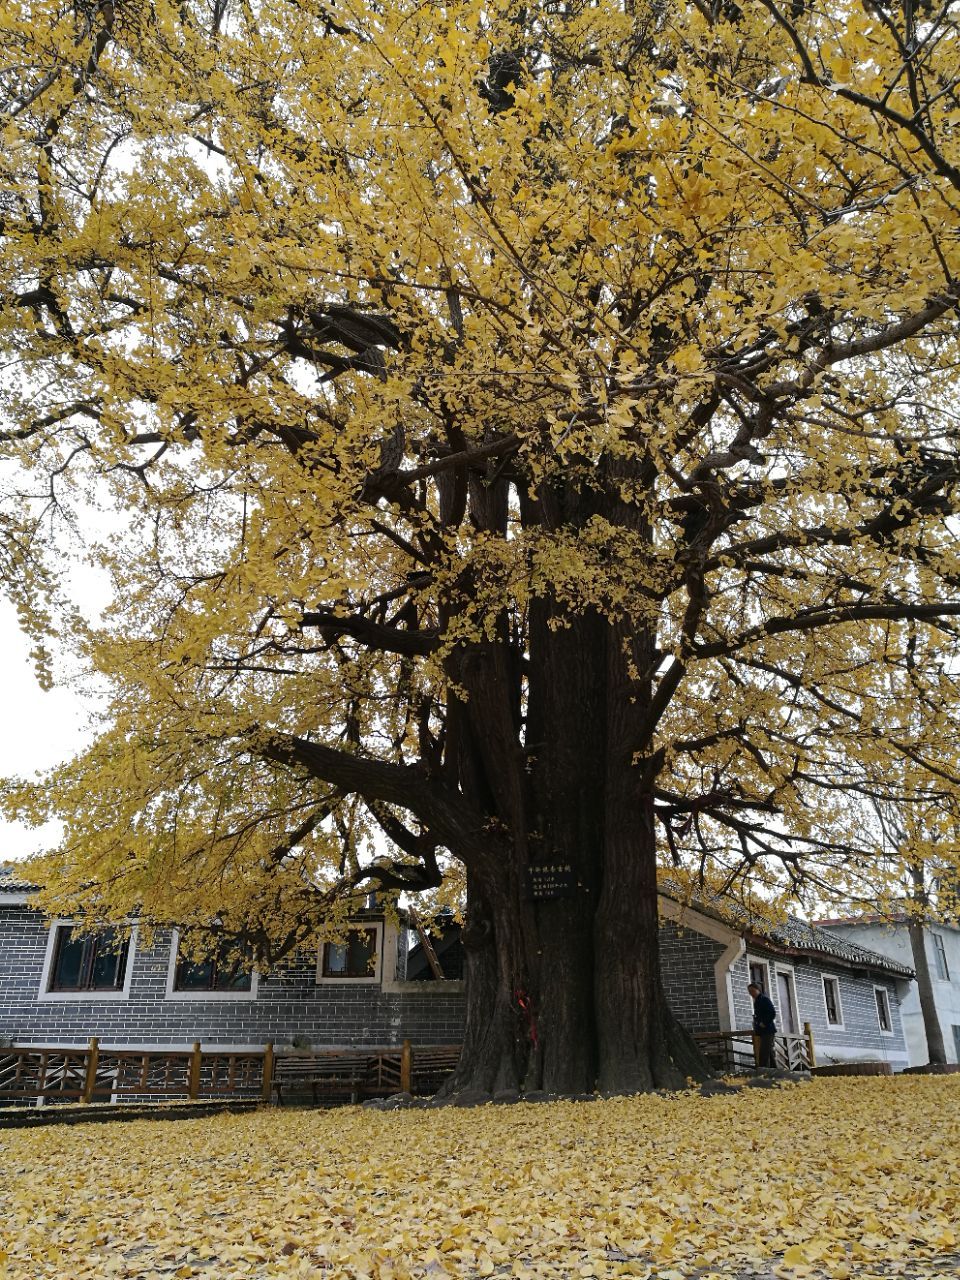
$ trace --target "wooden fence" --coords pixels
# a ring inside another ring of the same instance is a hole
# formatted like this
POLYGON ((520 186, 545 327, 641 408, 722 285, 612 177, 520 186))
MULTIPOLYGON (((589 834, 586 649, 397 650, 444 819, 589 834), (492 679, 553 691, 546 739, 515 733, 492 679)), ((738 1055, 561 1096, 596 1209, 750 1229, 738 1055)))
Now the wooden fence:
MULTIPOLYGON (((270 1101, 281 1064, 293 1060, 307 1068, 314 1063, 318 1072, 330 1069, 342 1055, 332 1051, 313 1054, 278 1054, 271 1042, 262 1050, 231 1052, 215 1049, 203 1050, 197 1041, 190 1050, 119 1050, 102 1048, 95 1037, 85 1048, 0 1048, 0 1106, 6 1100, 24 1103, 90 1103, 95 1101, 242 1098, 270 1101)), ((363 1094, 368 1097, 387 1096, 402 1089, 412 1093, 433 1093, 452 1068, 458 1050, 454 1047, 413 1047, 407 1042, 400 1048, 350 1050, 351 1058, 362 1057, 366 1065, 363 1094)))
MULTIPOLYGON (((755 1071, 758 1063, 757 1038, 752 1031, 717 1032, 696 1033, 695 1038, 708 1063, 716 1070, 735 1073, 755 1071)), ((815 1048, 811 1025, 806 1021, 803 1035, 776 1034, 774 1046, 774 1056, 777 1067, 789 1070, 808 1070, 816 1066, 815 1048)))

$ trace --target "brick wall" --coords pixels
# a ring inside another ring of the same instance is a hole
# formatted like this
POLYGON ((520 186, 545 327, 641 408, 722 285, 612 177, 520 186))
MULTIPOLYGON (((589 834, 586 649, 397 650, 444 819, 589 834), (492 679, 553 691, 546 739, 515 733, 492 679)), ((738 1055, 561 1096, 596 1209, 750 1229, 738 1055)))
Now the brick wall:
POLYGON ((660 920, 661 971, 667 998, 678 1021, 692 1032, 719 1030, 719 1017, 715 970, 715 964, 725 949, 722 943, 668 920, 660 920))
POLYGON ((172 940, 169 931, 157 931, 151 950, 135 942, 128 999, 57 999, 38 1001, 49 932, 39 914, 24 907, 0 907, 0 1037, 24 1043, 60 1045, 82 1044, 95 1035, 106 1045, 188 1045, 199 1039, 204 1045, 259 1046, 270 1040, 282 1046, 297 1037, 319 1047, 398 1045, 406 1037, 419 1044, 458 1043, 462 1035, 464 1000, 462 983, 316 983, 316 953, 286 965, 273 976, 260 979, 256 999, 175 999, 166 994, 172 940))
MULTIPOLYGON (((81 1045, 95 1034, 105 1045, 186 1046, 199 1039, 206 1046, 260 1046, 269 1040, 288 1046, 295 1036, 317 1047, 396 1046, 406 1037, 419 1044, 458 1043, 463 1034, 464 1004, 463 983, 409 982, 317 984, 315 953, 301 958, 260 981, 256 999, 176 999, 167 996, 171 934, 158 931, 152 950, 138 943, 133 950, 129 998, 118 1000, 39 1000, 48 932, 42 917, 25 906, 0 905, 0 1037, 28 1044, 81 1045)), ((821 1061, 844 1057, 881 1058, 902 1067, 908 1062, 894 981, 881 975, 797 961, 792 962, 800 1023, 811 1021, 821 1061), (843 1031, 827 1027, 821 974, 838 978, 844 1019, 843 1031), (880 1034, 873 983, 888 989, 894 1035, 880 1034)), ((661 923, 661 963, 666 994, 679 1020, 693 1032, 719 1029, 715 966, 725 945, 666 919, 661 923)), ((732 978, 736 1028, 752 1027, 746 956, 735 963, 732 978)), ((770 970, 774 1001, 778 999, 770 970)))

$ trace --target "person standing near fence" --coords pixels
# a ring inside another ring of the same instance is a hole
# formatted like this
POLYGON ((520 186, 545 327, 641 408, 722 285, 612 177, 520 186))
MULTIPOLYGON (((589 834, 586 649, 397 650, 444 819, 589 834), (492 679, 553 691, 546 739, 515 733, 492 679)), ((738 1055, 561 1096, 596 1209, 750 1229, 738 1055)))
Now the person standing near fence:
POLYGON ((776 1012, 774 1004, 756 983, 751 982, 747 989, 753 1001, 753 1028, 757 1041, 757 1066, 762 1068, 775 1066, 774 1048, 776 1031, 776 1012))

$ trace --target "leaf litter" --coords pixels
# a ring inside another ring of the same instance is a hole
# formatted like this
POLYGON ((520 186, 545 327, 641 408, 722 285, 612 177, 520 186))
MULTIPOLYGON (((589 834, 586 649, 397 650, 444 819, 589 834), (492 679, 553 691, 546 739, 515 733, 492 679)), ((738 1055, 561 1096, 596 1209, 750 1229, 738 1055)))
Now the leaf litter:
POLYGON ((402 1111, 275 1109, 170 1122, 143 1121, 11 1131, 0 1135, 0 1276, 5 1280, 271 1280, 481 1280, 615 1280, 939 1280, 960 1275, 960 1076, 818 1079, 802 1086, 703 1097, 695 1092, 587 1102, 402 1111))

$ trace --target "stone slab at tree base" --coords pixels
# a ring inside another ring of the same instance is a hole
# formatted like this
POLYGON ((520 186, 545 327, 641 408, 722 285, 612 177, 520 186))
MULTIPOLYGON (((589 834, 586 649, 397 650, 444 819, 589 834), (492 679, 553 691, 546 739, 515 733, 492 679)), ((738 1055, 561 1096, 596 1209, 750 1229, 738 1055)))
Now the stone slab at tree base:
POLYGON ((960 1063, 928 1063, 924 1065, 906 1068, 902 1074, 941 1075, 952 1074, 960 1072, 960 1063))
POLYGON ((884 1061, 866 1061, 864 1062, 846 1062, 812 1068, 811 1074, 815 1076, 884 1076, 893 1074, 891 1063, 884 1061))

